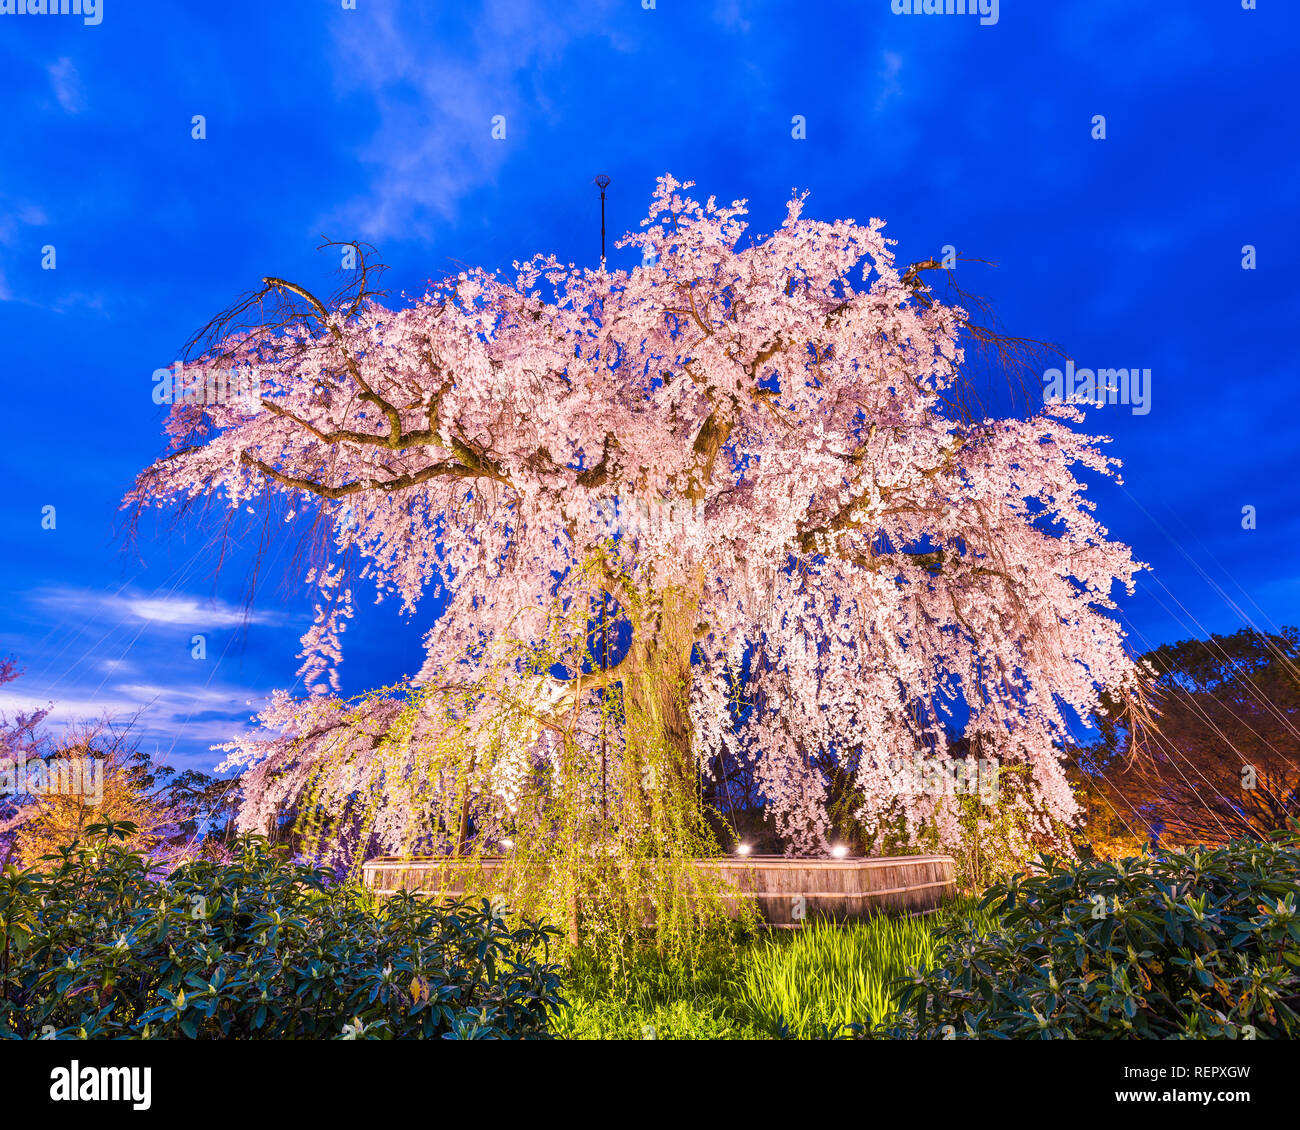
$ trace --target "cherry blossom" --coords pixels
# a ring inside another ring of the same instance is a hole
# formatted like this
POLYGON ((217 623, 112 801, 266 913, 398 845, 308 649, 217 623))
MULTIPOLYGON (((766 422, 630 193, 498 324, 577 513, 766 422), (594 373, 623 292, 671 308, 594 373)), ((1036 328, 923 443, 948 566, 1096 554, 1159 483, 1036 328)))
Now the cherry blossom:
POLYGON ((393 851, 430 837, 446 846, 471 827, 486 841, 540 815, 524 799, 575 780, 594 820, 618 796, 647 787, 643 748, 659 744, 693 782, 723 755, 751 763, 773 819, 793 851, 826 851, 824 754, 851 766, 867 826, 902 816, 913 835, 942 808, 897 768, 906 757, 944 754, 953 731, 979 736, 981 755, 1031 765, 1033 810, 1066 821, 1076 812, 1058 752, 1072 714, 1089 715, 1102 688, 1128 685, 1134 676, 1111 598, 1141 567, 1095 518, 1080 475, 1116 473, 1074 404, 1048 404, 1028 418, 988 418, 959 411, 967 312, 932 298, 915 270, 898 270, 880 221, 806 219, 798 196, 774 234, 749 238, 744 202, 694 201, 689 184, 662 177, 641 230, 622 240, 640 262, 630 270, 590 270, 541 256, 514 266, 516 277, 466 269, 395 309, 361 286, 330 304, 276 278, 241 308, 252 324, 222 318, 185 374, 197 382, 218 368, 258 381, 261 398, 174 407, 168 427, 173 449, 140 476, 129 503, 160 507, 207 496, 291 523, 327 522, 331 557, 308 573, 319 611, 302 643, 307 699, 276 694, 256 737, 229 746, 231 763, 247 769, 245 823, 256 826, 286 800, 365 812, 366 828, 393 851), (342 656, 339 633, 363 592, 396 598, 407 612, 430 595, 448 603, 426 640, 424 664, 400 686, 346 703, 329 680, 342 656), (606 655, 591 644, 602 604, 607 618, 606 655))

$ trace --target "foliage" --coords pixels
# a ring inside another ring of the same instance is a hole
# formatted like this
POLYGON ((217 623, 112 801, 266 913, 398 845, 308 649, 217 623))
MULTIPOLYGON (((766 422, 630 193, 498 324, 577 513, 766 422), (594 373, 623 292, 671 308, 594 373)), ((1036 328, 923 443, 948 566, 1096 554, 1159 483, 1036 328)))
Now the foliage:
POLYGON ((741 1010, 736 978, 748 951, 743 939, 714 936, 714 944, 699 951, 693 963, 649 949, 637 952, 625 966, 616 969, 587 949, 571 953, 563 982, 567 1004, 553 1015, 553 1031, 557 1037, 569 1039, 759 1039, 765 1035, 741 1010))
POLYGON ((996 882, 1004 881, 1023 869, 1025 861, 1046 850, 1073 853, 1067 826, 1054 820, 1031 800, 1027 765, 999 766, 996 796, 985 797, 976 792, 956 794, 947 799, 954 818, 946 827, 936 821, 931 850, 954 856, 959 887, 966 892, 982 892, 996 882))
POLYGON ((1105 772, 1117 768, 1115 762, 1123 755, 1095 748, 1090 755, 1080 755, 1081 764, 1071 775, 1075 783, 1075 795, 1081 809, 1081 818, 1070 833, 1077 853, 1083 859, 1115 860, 1138 855, 1152 845, 1152 832, 1142 814, 1137 798, 1126 789, 1116 789, 1107 783, 1105 772))
POLYGON ((64 739, 43 763, 46 773, 56 774, 62 766, 93 766, 96 784, 93 795, 83 779, 77 791, 49 791, 24 798, 15 832, 15 861, 24 866, 37 866, 40 860, 83 839, 89 826, 110 822, 133 827, 129 846, 162 859, 179 859, 189 846, 182 826, 190 813, 172 798, 149 754, 128 744, 128 735, 108 725, 86 725, 64 739))
MULTIPOLYGON (((13 770, 20 761, 24 763, 33 758, 43 758, 49 755, 49 743, 43 725, 50 711, 48 707, 18 714, 13 719, 0 712, 0 773, 13 770)), ((7 863, 15 851, 16 831, 25 818, 22 801, 7 784, 0 786, 0 867, 7 863)), ((0 687, 14 680, 21 674, 14 657, 0 657, 0 687)))
POLYGON ((862 856, 903 856, 921 853, 952 855, 959 890, 974 894, 1022 869, 1024 861, 1043 851, 1074 855, 1073 828, 1035 798, 1032 766, 1022 762, 995 763, 978 758, 978 750, 961 740, 954 743, 964 757, 919 762, 923 765, 947 765, 948 772, 922 775, 923 786, 934 796, 929 814, 910 829, 903 804, 896 805, 891 818, 869 829, 847 813, 855 803, 851 794, 843 798, 838 809, 843 816, 840 841, 854 845, 862 856))
POLYGON ((571 956, 565 975, 566 1007, 555 1013, 555 1035, 573 1039, 714 1039, 825 1038, 847 1034, 892 1017, 896 992, 891 983, 912 965, 926 966, 934 953, 938 930, 959 919, 972 919, 972 929, 990 928, 991 915, 977 912, 973 899, 960 899, 931 914, 918 917, 878 916, 867 922, 836 926, 811 922, 797 930, 761 931, 757 936, 744 929, 701 952, 693 966, 652 953, 639 955, 621 977, 585 952, 571 956))
POLYGON ((1071 865, 1043 856, 1036 869, 991 888, 980 904, 996 910, 1001 923, 984 933, 958 927, 946 933, 931 969, 909 979, 900 996, 901 1020, 886 1035, 922 1038, 1169 1038, 1295 1038, 1300 1032, 1300 841, 1294 831, 1263 842, 1239 840, 1221 848, 1071 865))
MULTIPOLYGON (((928 969, 936 956, 936 932, 956 914, 972 909, 964 900, 945 910, 938 918, 877 915, 866 922, 841 926, 824 922, 810 923, 786 936, 766 939, 746 954, 739 992, 746 1012, 769 1034, 812 1039, 851 1025, 871 1026, 891 1020, 897 1009, 898 990, 895 982, 913 968, 928 969)), ((990 915, 973 915, 976 930, 989 927, 990 915)))
POLYGON ((513 1038, 545 1036, 548 1011, 558 1006, 559 968, 548 960, 553 931, 523 920, 509 925, 488 904, 440 906, 403 894, 376 905, 373 896, 320 870, 291 863, 257 836, 237 841, 231 863, 200 860, 186 863, 162 880, 149 876, 150 860, 122 844, 130 826, 107 824, 88 829, 92 840, 61 851, 48 872, 7 868, 0 880, 0 1035, 21 1038, 185 1038, 274 1039, 513 1038))
POLYGON ((1105 853, 1112 838, 1140 842, 1155 836, 1169 845, 1220 844, 1237 837, 1258 837, 1283 828, 1300 816, 1300 629, 1284 628, 1273 634, 1249 630, 1164 645, 1144 655, 1140 662, 1152 672, 1151 701, 1158 715, 1153 726, 1127 726, 1118 703, 1100 716, 1102 740, 1082 754, 1088 771, 1081 794, 1089 806, 1089 827, 1097 827, 1096 844, 1105 853))
MULTIPOLYGON (((107 717, 97 721, 82 721, 55 737, 44 726, 49 709, 19 715, 11 722, 0 715, 0 868, 12 862, 32 867, 44 856, 81 840, 90 824, 109 822, 134 826, 129 845, 148 852, 157 859, 179 863, 183 858, 211 851, 215 840, 208 833, 223 826, 230 832, 238 784, 192 769, 180 770, 159 763, 132 741, 130 723, 122 725, 107 717), (33 789, 32 782, 38 775, 44 785, 33 789), (51 787, 60 778, 65 787, 51 787)), ((18 676, 15 660, 0 658, 0 686, 18 676)))

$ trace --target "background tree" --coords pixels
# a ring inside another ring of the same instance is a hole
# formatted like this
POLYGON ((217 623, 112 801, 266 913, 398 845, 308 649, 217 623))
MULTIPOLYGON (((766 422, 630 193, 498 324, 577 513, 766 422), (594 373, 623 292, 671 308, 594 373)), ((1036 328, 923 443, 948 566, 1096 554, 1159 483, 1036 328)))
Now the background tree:
POLYGON ((189 814, 158 787, 157 774, 148 755, 129 743, 129 733, 105 724, 82 725, 68 734, 44 764, 52 770, 58 762, 76 759, 94 760, 102 774, 102 793, 50 791, 28 797, 21 807, 14 838, 16 861, 27 867, 38 866, 42 857, 84 839, 87 827, 107 821, 133 823, 137 830, 130 838, 130 845, 161 860, 178 862, 193 845, 179 827, 189 814))
MULTIPOLYGON (((192 769, 180 770, 157 763, 131 740, 131 725, 117 725, 110 719, 80 723, 56 737, 44 725, 50 711, 49 707, 19 714, 12 722, 0 716, 0 777, 6 784, 0 795, 0 864, 36 865, 43 856, 84 838, 86 827, 106 820, 136 824, 130 845, 165 863, 213 849, 233 833, 233 811, 238 792, 235 784, 192 769), (20 763, 27 779, 39 763, 46 781, 57 776, 60 764, 74 761, 79 765, 93 761, 101 788, 92 792, 79 769, 73 778, 81 791, 18 790, 20 763)), ((20 673, 13 659, 0 660, 0 684, 13 680, 20 673)))
POLYGON ((1145 838, 1177 845, 1222 844, 1233 838, 1261 838, 1300 817, 1300 630, 1285 628, 1274 634, 1250 630, 1163 645, 1141 658, 1153 671, 1152 704, 1158 715, 1155 726, 1130 727, 1118 722, 1113 711, 1102 717, 1102 740, 1087 752, 1084 799, 1088 805, 1090 838, 1094 824, 1102 851, 1128 852, 1145 838))
MULTIPOLYGON (((48 707, 17 714, 13 719, 0 713, 0 770, 12 770, 20 761, 25 764, 30 758, 48 756, 49 745, 42 725, 50 712, 48 707)), ((0 864, 11 858, 14 850, 14 840, 24 815, 22 810, 23 800, 13 788, 0 788, 0 864)), ((0 657, 0 687, 20 677, 21 671, 14 657, 0 657)))
POLYGON ((708 849, 701 783, 723 755, 748 760, 766 812, 793 851, 825 851, 829 835, 824 758, 850 760, 865 822, 901 819, 914 838, 937 806, 887 767, 900 751, 945 747, 949 725, 985 734, 1000 758, 1029 767, 1026 803, 1056 821, 1076 811, 1059 755, 1067 709, 1092 712, 1100 686, 1124 687, 1134 674, 1109 611, 1113 584, 1131 585, 1137 564, 1094 520, 1076 471, 1114 472, 1097 439, 1073 430, 1080 407, 1053 403, 1025 418, 984 416, 963 398, 965 347, 989 336, 961 307, 939 301, 920 279, 933 262, 896 270, 880 222, 806 220, 798 197, 773 235, 747 238, 744 203, 695 202, 674 178, 662 177, 641 231, 623 240, 642 260, 632 271, 579 269, 542 256, 517 266, 516 279, 468 269, 399 309, 381 305, 370 266, 331 301, 276 277, 212 322, 189 350, 180 388, 259 384, 260 396, 177 403, 167 425, 174 449, 142 474, 127 502, 140 508, 198 501, 253 509, 281 530, 289 517, 320 535, 306 576, 321 596, 302 654, 310 698, 274 697, 261 736, 231 746, 231 762, 246 768, 243 822, 261 828, 290 803, 365 848, 478 850, 510 838, 517 854, 580 866, 596 843, 615 858, 660 861, 708 849), (447 609, 427 636, 424 666, 401 686, 346 702, 338 697, 339 636, 362 580, 411 609, 426 591, 445 596, 447 609))

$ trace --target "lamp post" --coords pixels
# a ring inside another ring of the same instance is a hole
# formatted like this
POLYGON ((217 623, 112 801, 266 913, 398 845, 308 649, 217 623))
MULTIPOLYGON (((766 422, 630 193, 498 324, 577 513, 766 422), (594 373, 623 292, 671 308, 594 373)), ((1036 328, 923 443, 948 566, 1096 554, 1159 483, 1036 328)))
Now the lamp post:
POLYGON ((600 190, 601 208, 601 267, 603 273, 606 268, 605 208, 606 189, 610 183, 610 178, 604 174, 600 174, 594 180, 600 190))

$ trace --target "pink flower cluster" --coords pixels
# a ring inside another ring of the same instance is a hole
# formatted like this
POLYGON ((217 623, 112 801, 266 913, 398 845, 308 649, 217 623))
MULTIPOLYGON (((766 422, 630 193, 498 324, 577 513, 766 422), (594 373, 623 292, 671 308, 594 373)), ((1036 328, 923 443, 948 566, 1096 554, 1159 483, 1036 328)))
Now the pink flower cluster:
POLYGON ((868 823, 904 816, 910 829, 943 815, 932 795, 900 787, 889 767, 921 750, 943 757, 953 726, 981 736, 981 755, 1032 765, 1034 810, 1069 820, 1075 808, 1058 754, 1070 711, 1089 713, 1101 687, 1124 685, 1134 673, 1110 609, 1115 582, 1130 588, 1138 565, 1095 519, 1077 472, 1115 473, 1097 438, 1074 431, 1080 408, 1053 404, 1029 419, 970 418, 950 407, 961 377, 964 310, 917 298, 912 281, 896 268, 880 222, 807 220, 798 197, 774 234, 748 239, 744 203, 696 202, 668 175, 660 180, 642 230, 623 239, 643 262, 629 271, 592 271, 542 257, 518 265, 515 279, 468 269, 397 310, 369 301, 329 309, 305 295, 298 317, 240 332, 196 365, 255 366, 263 381, 261 401, 178 409, 175 453, 143 474, 131 499, 151 505, 209 495, 261 511, 277 496, 299 520, 328 518, 336 561, 313 572, 321 610, 305 641, 304 670, 319 695, 305 703, 277 697, 263 738, 234 748, 233 760, 249 765, 253 822, 332 757, 333 797, 381 793, 380 828, 396 844, 439 794, 439 783, 410 784, 413 733, 434 742, 450 723, 429 718, 384 737, 401 712, 392 698, 376 698, 343 736, 329 721, 342 713, 326 687, 355 588, 337 569, 347 557, 363 562, 360 576, 410 609, 427 593, 447 598, 415 685, 472 688, 454 721, 476 747, 476 787, 483 820, 505 819, 521 779, 564 738, 591 752, 595 727, 556 720, 594 714, 598 691, 528 662, 544 639, 551 653, 584 649, 588 603, 606 587, 617 601, 687 600, 700 626, 687 648, 691 756, 704 768, 720 753, 750 761, 780 831, 801 851, 826 846, 824 756, 851 761, 868 823), (647 521, 611 535, 613 502, 646 516, 675 509, 690 521, 647 521))

